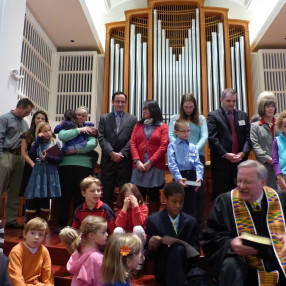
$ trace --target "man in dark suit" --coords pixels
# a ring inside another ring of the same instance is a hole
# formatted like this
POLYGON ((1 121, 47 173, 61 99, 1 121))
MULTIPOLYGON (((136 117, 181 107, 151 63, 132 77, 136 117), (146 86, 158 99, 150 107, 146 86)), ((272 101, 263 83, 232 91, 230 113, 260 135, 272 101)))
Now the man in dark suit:
POLYGON ((246 113, 242 111, 234 109, 236 103, 237 93, 232 89, 225 89, 222 93, 221 100, 221 108, 211 112, 208 115, 208 128, 209 138, 208 138, 210 150, 212 175, 213 181, 213 193, 215 198, 222 193, 229 191, 235 187, 234 181, 237 175, 237 166, 241 161, 246 160, 251 149, 250 132, 250 126, 248 117, 246 113))
POLYGON ((107 114, 101 115, 98 129, 99 139, 99 143, 102 150, 101 165, 101 181, 103 185, 103 201, 113 208, 113 204, 114 190, 115 186, 121 187, 124 183, 130 182, 132 171, 132 159, 129 148, 129 142, 133 128, 137 122, 137 118, 130 114, 124 112, 127 101, 127 96, 122 92, 115 92, 112 97, 112 104, 114 108, 114 111, 107 114))
POLYGON ((193 247, 197 250, 199 250, 199 244, 197 236, 196 219, 186 213, 182 212, 184 201, 185 192, 182 186, 177 182, 170 182, 164 186, 164 195, 166 198, 166 208, 148 217, 146 226, 147 244, 150 256, 155 259, 155 276, 157 281, 167 286, 185 286, 190 285, 195 286, 199 285, 202 286, 209 285, 204 271, 198 267, 196 257, 187 257, 186 247, 182 243, 174 242, 173 243, 172 238, 180 239, 193 247), (165 237, 167 236, 171 237, 171 239, 165 237))

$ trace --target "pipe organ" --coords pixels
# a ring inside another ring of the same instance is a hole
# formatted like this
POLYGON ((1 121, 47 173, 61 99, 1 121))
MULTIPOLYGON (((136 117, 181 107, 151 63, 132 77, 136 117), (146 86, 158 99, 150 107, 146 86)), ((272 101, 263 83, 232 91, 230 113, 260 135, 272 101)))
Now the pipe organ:
POLYGON ((106 25, 106 45, 104 99, 104 112, 112 111, 111 98, 112 94, 117 91, 124 91, 128 96, 128 111, 141 119, 142 103, 149 98, 157 101, 162 110, 164 120, 168 123, 170 116, 178 113, 182 94, 191 93, 196 97, 199 108, 204 115, 220 106, 220 96, 223 89, 228 88, 233 88, 238 92, 237 108, 252 113, 252 98, 250 58, 250 52, 248 34, 248 22, 241 20, 230 20, 227 16, 228 9, 223 8, 203 7, 203 0, 182 0, 178 1, 164 0, 148 0, 148 8, 137 9, 125 11, 126 21, 110 23, 106 25))

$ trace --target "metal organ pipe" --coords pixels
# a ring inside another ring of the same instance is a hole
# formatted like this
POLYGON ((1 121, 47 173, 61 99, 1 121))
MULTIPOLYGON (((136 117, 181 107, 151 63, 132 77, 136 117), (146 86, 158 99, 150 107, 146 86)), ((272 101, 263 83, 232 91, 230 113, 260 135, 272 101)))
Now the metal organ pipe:
POLYGON ((196 57, 196 46, 195 23, 195 19, 192 19, 192 37, 191 41, 192 45, 192 63, 193 75, 192 79, 193 83, 193 93, 195 97, 197 94, 197 75, 196 71, 197 69, 196 64, 197 66, 196 57))
POLYGON ((157 65, 157 61, 158 43, 157 41, 158 37, 158 30, 157 15, 157 11, 158 10, 154 9, 153 18, 153 34, 154 32, 153 41, 153 76, 154 74, 153 81, 153 96, 154 100, 157 100, 157 88, 158 90, 157 81, 157 76, 158 72, 157 65))
POLYGON ((129 77, 130 84, 129 88, 130 106, 130 113, 133 114, 134 114, 135 108, 135 84, 135 65, 136 67, 135 60, 135 25, 133 24, 131 24, 130 29, 130 79, 129 77))
POLYGON ((222 23, 218 23, 218 45, 219 63, 219 94, 221 95, 222 92, 225 88, 225 65, 224 60, 225 56, 224 49, 224 40, 223 25, 222 23))
POLYGON ((185 38, 185 64, 186 70, 185 75, 186 89, 187 91, 190 90, 190 83, 189 66, 189 45, 188 38, 185 38))
POLYGON ((161 84, 162 82, 161 97, 161 101, 158 105, 162 108, 161 109, 163 116, 164 117, 166 113, 166 106, 165 102, 166 98, 166 32, 163 28, 162 31, 162 41, 161 39, 162 46, 161 50, 162 56, 162 63, 161 61, 162 69, 162 79, 161 84))
POLYGON ((212 111, 214 107, 213 102, 213 91, 212 86, 213 88, 212 68, 212 64, 211 49, 211 42, 209 41, 205 44, 207 44, 207 69, 208 87, 208 103, 209 111, 212 111))
POLYGON ((114 92, 119 91, 119 67, 120 69, 119 62, 120 62, 119 59, 119 44, 115 44, 115 50, 114 67, 114 72, 115 70, 114 77, 114 92))
POLYGON ((200 35, 199 24, 200 26, 199 17, 199 9, 196 9, 196 19, 195 23, 196 37, 196 53, 197 55, 196 59, 196 63, 197 71, 196 69, 197 77, 197 91, 196 96, 198 107, 200 111, 202 110, 201 101, 201 70, 200 51, 200 35))
POLYGON ((246 88, 246 77, 245 60, 245 49, 244 38, 242 35, 239 40, 240 46, 240 60, 241 66, 242 90, 242 108, 246 113, 247 111, 247 102, 246 93, 247 95, 246 88))
POLYGON ((191 43, 192 35, 192 31, 190 28, 188 31, 188 52, 189 64, 188 62, 189 70, 189 92, 192 93, 193 93, 193 70, 192 68, 193 64, 192 47, 192 41, 191 43))
POLYGON ((143 84, 142 88, 143 100, 142 100, 143 102, 147 100, 147 43, 144 42, 143 44, 143 48, 142 59, 143 59, 142 64, 142 78, 143 84))
POLYGON ((137 102, 136 103, 136 108, 135 115, 139 116, 141 114, 142 106, 141 102, 142 98, 142 52, 141 35, 142 34, 138 33, 136 35, 136 93, 135 98, 137 102))
POLYGON ((111 38, 110 43, 110 66, 109 83, 109 111, 112 111, 112 104, 111 99, 114 92, 114 59, 115 47, 114 49, 115 42, 113 38, 111 38))
POLYGON ((234 47, 230 47, 231 60, 231 64, 232 78, 232 87, 235 91, 236 89, 236 82, 235 77, 236 79, 235 72, 236 74, 235 67, 235 56, 234 47))
POLYGON ((123 91, 123 86, 124 72, 124 68, 123 70, 124 64, 124 49, 122 48, 120 48, 120 65, 119 80, 119 90, 122 91, 123 91))
POLYGON ((162 46, 162 35, 161 20, 158 20, 158 32, 157 36, 158 42, 157 40, 158 45, 157 56, 157 63, 156 63, 158 67, 157 74, 158 86, 157 93, 158 91, 157 97, 157 101, 160 107, 161 98, 162 94, 161 95, 162 87, 162 65, 161 67, 162 59, 162 50, 161 52, 162 46))
POLYGON ((239 42, 235 42, 235 63, 236 75, 237 97, 237 108, 241 110, 242 106, 241 101, 241 78, 240 61, 240 51, 239 42))
POLYGON ((217 34, 216 32, 212 32, 212 60, 213 78, 213 89, 214 105, 214 109, 217 109, 219 106, 219 100, 220 94, 219 96, 218 79, 218 53, 217 38, 217 34))
POLYGON ((166 86, 165 97, 166 112, 165 117, 168 122, 170 120, 169 116, 170 112, 170 105, 169 103, 171 94, 170 91, 170 60, 169 49, 170 51, 169 43, 169 39, 166 39, 166 46, 165 50, 166 60, 166 86))

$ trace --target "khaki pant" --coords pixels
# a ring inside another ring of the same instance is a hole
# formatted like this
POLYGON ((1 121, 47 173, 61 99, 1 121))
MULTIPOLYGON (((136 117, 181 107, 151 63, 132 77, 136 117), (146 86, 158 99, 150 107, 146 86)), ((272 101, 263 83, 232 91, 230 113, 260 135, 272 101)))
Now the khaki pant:
POLYGON ((4 154, 0 156, 0 207, 1 209, 2 197, 2 193, 7 191, 6 206, 6 223, 15 223, 17 217, 19 202, 19 193, 21 185, 24 161, 20 155, 15 155, 8 152, 4 152, 4 154))

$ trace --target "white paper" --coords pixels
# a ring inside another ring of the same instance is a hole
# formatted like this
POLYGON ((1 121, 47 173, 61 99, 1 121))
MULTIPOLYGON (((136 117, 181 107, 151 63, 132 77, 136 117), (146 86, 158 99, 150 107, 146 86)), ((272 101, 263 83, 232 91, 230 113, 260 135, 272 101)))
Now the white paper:
POLYGON ((191 181, 188 180, 184 182, 186 184, 192 186, 196 186, 200 187, 201 186, 201 182, 191 181))

